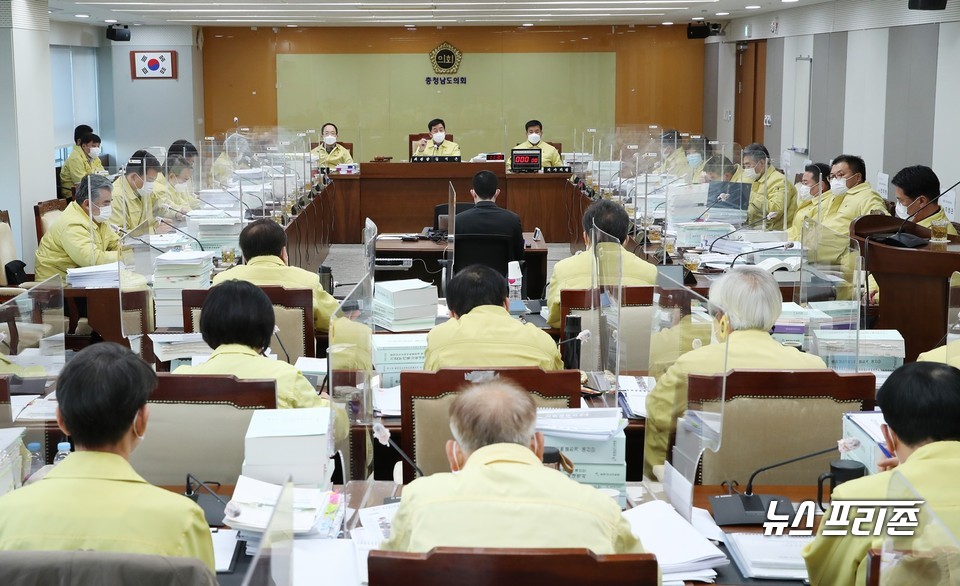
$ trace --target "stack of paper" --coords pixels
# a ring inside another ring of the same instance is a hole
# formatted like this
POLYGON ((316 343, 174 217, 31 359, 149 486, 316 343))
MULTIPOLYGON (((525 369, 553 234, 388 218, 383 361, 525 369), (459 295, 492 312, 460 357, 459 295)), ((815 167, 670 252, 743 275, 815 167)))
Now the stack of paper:
MULTIPOLYGON (((261 538, 269 523, 282 489, 281 485, 264 482, 241 475, 238 479, 231 501, 231 508, 236 507, 236 514, 224 518, 224 524, 241 532, 241 539, 247 540, 247 553, 251 555, 256 553, 261 538)), ((317 524, 327 502, 327 493, 318 488, 293 488, 292 531, 297 535, 307 535, 317 524)))
POLYGON ((604 441, 612 438, 626 427, 627 422, 623 419, 619 408, 573 409, 542 409, 537 409, 537 431, 556 437, 563 437, 577 439, 591 439, 595 441, 604 441))
POLYGON ((290 477, 297 486, 326 486, 332 471, 331 454, 333 450, 333 436, 330 432, 332 418, 329 406, 303 409, 266 409, 256 410, 251 418, 245 438, 242 474, 265 482, 281 483, 290 477))
POLYGON ((629 418, 646 418, 646 400, 655 383, 655 379, 652 377, 619 376, 619 388, 618 401, 625 416, 629 418))
POLYGON ((815 330, 813 336, 811 351, 822 358, 828 367, 840 371, 893 371, 903 365, 905 354, 905 345, 903 336, 896 330, 815 330))
POLYGON ((793 302, 783 302, 781 313, 775 323, 772 334, 773 338, 783 344, 807 349, 811 342, 805 335, 809 332, 823 328, 832 328, 832 317, 816 308, 805 308, 793 302))
POLYGON ((120 263, 115 262, 111 263, 75 268, 67 268, 66 282, 68 286, 76 287, 93 288, 119 287, 119 272, 123 267, 120 263))
POLYGON ((575 466, 570 476, 573 480, 600 489, 612 489, 618 492, 617 499, 623 507, 626 502, 626 492, 625 435, 622 431, 626 425, 619 408, 600 408, 596 409, 539 409, 537 427, 544 435, 545 445, 559 449, 575 466))
POLYGON ((405 332, 431 329, 436 323, 438 296, 436 287, 432 284, 416 279, 377 282, 375 286, 374 301, 374 320, 376 325, 395 332, 405 332))
POLYGON ((211 274, 213 270, 213 252, 195 251, 168 251, 158 256, 155 261, 154 290, 156 309, 156 327, 183 328, 183 315, 181 293, 183 289, 205 289, 209 287, 211 274))
POLYGON ((682 583, 687 580, 700 581, 715 581, 716 575, 714 568, 726 565, 730 562, 720 549, 703 536, 665 501, 651 501, 623 512, 633 532, 641 541, 645 551, 655 554, 661 571, 664 585, 675 582, 682 583))
POLYGON ((374 377, 372 383, 373 400, 374 410, 380 413, 381 416, 391 417, 389 416, 398 417, 401 415, 401 397, 399 384, 389 387, 383 387, 379 377, 374 377))
POLYGON ((385 387, 391 387, 399 385, 400 372, 407 370, 422 370, 425 358, 425 352, 427 345, 427 333, 418 333, 416 334, 374 334, 373 339, 373 347, 374 351, 373 360, 374 366, 381 378, 381 385, 385 387))
POLYGON ((847 301, 840 300, 838 301, 828 301, 808 302, 808 307, 818 310, 830 316, 832 324, 828 327, 824 325, 823 329, 855 329, 857 317, 859 314, 859 300, 847 301))
POLYGON ((188 231, 195 234, 205 250, 218 251, 225 246, 238 247, 240 233, 244 225, 242 218, 228 216, 218 216, 214 217, 188 217, 188 231))
POLYGON ((728 533, 726 537, 725 543, 736 564, 745 578, 789 580, 809 580, 802 552, 803 548, 812 541, 814 537, 784 536, 767 536, 757 533, 728 533))
POLYGON ((203 341, 201 333, 184 333, 162 334, 154 333, 148 335, 154 346, 154 354, 159 361, 165 362, 177 359, 186 359, 195 356, 210 355, 214 351, 203 341))
POLYGON ((677 246, 682 247, 700 247, 702 241, 712 242, 718 238, 729 233, 735 229, 730 223, 703 221, 700 222, 685 222, 676 224, 677 238, 677 246))
POLYGON ((20 487, 23 479, 22 438, 26 430, 23 426, 4 429, 0 429, 0 496, 20 487))

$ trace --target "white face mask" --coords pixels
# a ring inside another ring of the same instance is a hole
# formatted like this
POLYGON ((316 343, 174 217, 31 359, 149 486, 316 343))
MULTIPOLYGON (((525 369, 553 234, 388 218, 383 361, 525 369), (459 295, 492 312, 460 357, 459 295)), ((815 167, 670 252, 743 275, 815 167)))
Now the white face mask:
POLYGON ((337 137, 332 135, 325 135, 323 138, 324 143, 328 146, 332 146, 336 144, 337 140, 337 137))
POLYGON ((142 197, 148 197, 152 193, 154 188, 155 182, 151 181, 145 181, 142 187, 137 190, 139 195, 142 197))
POLYGON ((534 133, 530 133, 532 134, 528 134, 528 140, 532 145, 536 145, 540 142, 541 138, 540 134, 534 133))
POLYGON ((182 183, 176 184, 174 187, 175 191, 179 193, 185 193, 189 191, 189 187, 188 182, 184 182, 182 183))
POLYGON ((687 160, 690 167, 694 168, 698 167, 703 162, 703 158, 702 154, 698 153, 687 154, 687 160))
POLYGON ((909 210, 909 206, 904 205, 898 201, 896 204, 895 213, 896 217, 902 219, 906 219, 910 216, 909 210))
POLYGON ((439 145, 440 144, 444 141, 446 136, 445 132, 437 132, 432 135, 432 138, 435 144, 439 145))
POLYGON ((811 189, 809 186, 801 184, 797 188, 798 193, 797 197, 799 202, 804 202, 812 199, 811 189))
POLYGON ((757 172, 754 168, 750 167, 745 167, 743 170, 741 175, 744 180, 751 182, 755 180, 758 176, 757 172))
POLYGON ((101 147, 91 147, 89 151, 89 156, 92 158, 100 157, 99 156, 101 152, 101 147))
POLYGON ((848 190, 847 182, 846 178, 834 178, 830 180, 831 190, 834 195, 841 195, 845 194, 848 190))
POLYGON ((102 206, 98 208, 100 213, 92 218, 98 223, 103 223, 108 222, 112 214, 112 210, 111 206, 102 206))

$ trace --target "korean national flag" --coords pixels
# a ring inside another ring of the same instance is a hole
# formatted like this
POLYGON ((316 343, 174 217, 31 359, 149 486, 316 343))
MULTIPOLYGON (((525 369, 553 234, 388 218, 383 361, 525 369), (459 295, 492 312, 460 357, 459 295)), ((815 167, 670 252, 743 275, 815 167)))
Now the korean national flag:
POLYGON ((140 77, 147 77, 162 78, 171 77, 170 58, 169 53, 161 53, 163 52, 151 53, 139 53, 137 68, 138 67, 140 73, 140 77))

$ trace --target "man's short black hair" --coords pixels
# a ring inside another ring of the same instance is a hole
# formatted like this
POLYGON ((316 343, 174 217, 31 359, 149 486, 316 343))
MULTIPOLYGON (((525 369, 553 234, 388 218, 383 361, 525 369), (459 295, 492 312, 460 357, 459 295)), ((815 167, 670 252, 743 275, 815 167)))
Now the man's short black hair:
POLYGON ((625 242, 629 229, 630 219, 625 209, 620 205, 612 201, 600 199, 594 202, 588 207, 583 216, 583 229, 590 236, 594 225, 604 232, 618 239, 621 243, 625 242))
POLYGON ((825 182, 829 184, 830 168, 826 163, 813 163, 804 167, 804 171, 811 173, 815 181, 817 181, 821 184, 825 182))
POLYGON ((916 165, 903 168, 895 175, 891 181, 892 184, 901 189, 906 196, 913 200, 924 194, 929 200, 940 194, 940 183, 939 179, 933 170, 929 167, 921 165, 916 165))
POLYGON ((444 126, 445 129, 446 127, 444 120, 442 119, 436 118, 438 119, 432 119, 428 124, 427 129, 432 132, 433 127, 439 124, 444 126))
POLYGON ((85 134, 93 132, 93 128, 88 125, 82 124, 75 127, 74 134, 74 140, 75 144, 79 144, 78 140, 79 141, 85 134))
POLYGON ((287 238, 283 228, 272 219, 259 219, 248 224, 241 232, 239 239, 239 244, 244 258, 247 262, 259 256, 280 256, 283 248, 287 245, 287 238))
POLYGON ((67 430, 77 445, 90 449, 104 448, 116 444, 128 433, 137 413, 146 403, 151 393, 157 386, 157 378, 151 367, 127 348, 113 342, 101 342, 81 350, 66 365, 58 378, 57 393, 58 407, 67 430))
POLYGON ((877 396, 877 403, 887 424, 905 444, 911 447, 934 441, 960 441, 960 370, 952 366, 935 362, 915 362, 904 365, 893 372, 879 390, 877 396))
POLYGON ((504 301, 508 296, 508 283, 506 278, 496 270, 484 265, 470 265, 462 270, 450 280, 446 292, 448 309, 459 316, 466 315, 476 307, 486 305, 503 306, 504 301))
POLYGON ((238 344, 250 347, 259 352, 268 347, 274 330, 275 316, 272 303, 266 294, 258 287, 246 281, 236 280, 228 280, 211 288, 201 309, 200 322, 200 329, 204 342, 214 349, 224 344, 238 344))
POLYGON ((81 146, 93 143, 99 144, 103 142, 99 136, 92 132, 88 132, 83 135, 79 140, 79 145, 81 146))
POLYGON ((543 126, 541 122, 538 120, 534 119, 529 121, 525 124, 525 129, 527 132, 531 128, 535 126, 536 126, 540 127, 541 131, 543 130, 543 126))
POLYGON ((321 134, 327 126, 332 126, 337 134, 339 134, 339 132, 338 128, 335 123, 329 122, 325 122, 321 127, 321 134))
POLYGON ((769 159, 770 155, 768 150, 762 143, 752 143, 743 149, 742 157, 746 158, 748 157, 755 161, 762 159, 769 159))
POLYGON ((853 155, 842 154, 835 158, 831 163, 831 167, 840 163, 846 163, 853 174, 860 174, 860 181, 861 183, 866 181, 866 168, 864 160, 861 157, 853 155))
POLYGON ((173 142, 170 146, 167 152, 167 157, 174 156, 185 158, 191 158, 199 155, 197 148, 190 142, 184 139, 180 139, 173 142))
POLYGON ((483 200, 488 200, 494 197, 498 186, 498 180, 495 174, 490 171, 479 171, 473 176, 472 187, 477 196, 483 200))
POLYGON ((129 175, 136 174, 144 177, 148 171, 153 170, 158 173, 162 172, 162 168, 157 158, 148 151, 142 149, 136 151, 131 157, 128 162, 125 169, 125 175, 129 175))

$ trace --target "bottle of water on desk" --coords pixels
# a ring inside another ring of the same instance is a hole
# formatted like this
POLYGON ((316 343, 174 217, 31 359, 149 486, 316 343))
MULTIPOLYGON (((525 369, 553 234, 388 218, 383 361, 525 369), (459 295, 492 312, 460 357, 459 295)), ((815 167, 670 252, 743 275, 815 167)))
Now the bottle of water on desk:
POLYGON ((41 469, 45 464, 44 459, 41 452, 42 448, 41 444, 38 442, 32 442, 27 445, 27 448, 30 453, 30 465, 28 474, 24 480, 25 480, 41 469))
POLYGON ((508 300, 522 300, 522 273, 518 261, 511 261, 508 265, 508 282, 509 286, 508 293, 508 300))
POLYGON ((58 451, 54 458, 53 462, 54 466, 58 464, 71 454, 71 446, 69 442, 64 441, 57 444, 58 451))

